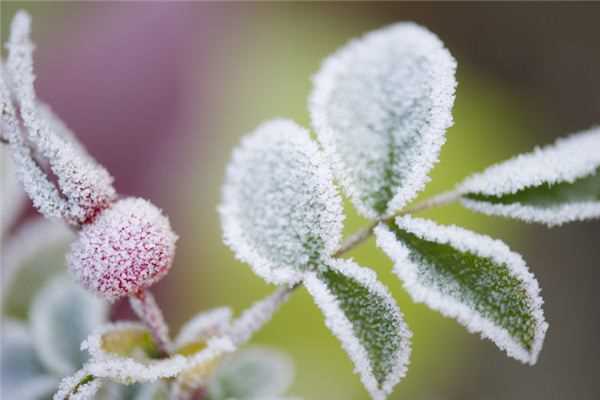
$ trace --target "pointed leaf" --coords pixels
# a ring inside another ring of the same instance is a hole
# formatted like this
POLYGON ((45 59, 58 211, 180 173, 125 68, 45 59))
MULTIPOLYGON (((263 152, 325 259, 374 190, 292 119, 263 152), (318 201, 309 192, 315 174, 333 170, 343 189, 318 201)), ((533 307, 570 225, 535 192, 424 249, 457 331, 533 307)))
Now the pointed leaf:
POLYGON ((52 276, 66 270, 66 264, 65 257, 69 244, 75 236, 64 224, 39 218, 22 226, 6 244, 2 256, 2 260, 4 264, 4 274, 1 291, 3 314, 11 317, 23 319, 27 317, 30 305, 34 297, 41 288, 52 276))
POLYGON ((404 283, 405 288, 416 302, 421 302, 449 317, 455 318, 471 332, 479 332, 482 336, 491 340, 509 355, 524 363, 535 364, 542 345, 547 327, 543 314, 539 285, 520 256, 513 252, 503 242, 453 226, 441 226, 429 221, 406 216, 396 219, 395 224, 379 225, 375 230, 378 246, 383 249, 394 262, 394 271, 404 283))
POLYGON ((292 362, 287 355, 270 349, 254 347, 235 354, 218 368, 208 387, 208 392, 211 400, 244 399, 261 399, 274 397, 285 394, 293 380, 294 371, 292 362))
POLYGON ((445 131, 452 123, 451 110, 454 100, 456 62, 440 40, 426 29, 412 23, 399 23, 367 34, 341 48, 326 60, 314 79, 314 87, 310 102, 312 122, 319 139, 333 165, 334 172, 360 214, 371 219, 391 215, 413 198, 429 180, 427 174, 437 161, 440 149, 445 140, 445 131))
POLYGON ((59 382, 56 378, 48 374, 37 356, 32 339, 26 327, 20 322, 4 319, 2 323, 2 334, 0 342, 1 347, 0 380, 0 398, 5 399, 36 400, 46 399, 56 388, 59 382))
POLYGON ((39 357, 49 370, 59 375, 67 375, 73 373, 82 367, 87 358, 85 353, 80 350, 81 342, 108 319, 108 308, 106 303, 91 294, 73 282, 70 276, 65 273, 54 278, 42 289, 33 301, 30 318, 33 336, 39 357))
POLYGON ((271 283, 294 283, 302 278, 302 272, 317 264, 322 257, 333 252, 339 245, 343 218, 341 202, 333 183, 331 174, 320 151, 304 129, 289 120, 274 120, 259 126, 256 131, 243 139, 239 148, 235 151, 227 172, 223 193, 223 202, 220 208, 225 241, 241 260, 249 263, 257 274, 271 283))
POLYGON ((405 374, 410 354, 410 333, 396 304, 386 289, 377 279, 373 271, 360 267, 350 260, 331 260, 329 266, 325 267, 319 272, 311 272, 307 274, 304 284, 325 316, 326 324, 338 338, 354 363, 364 385, 374 400, 384 399, 405 374))
POLYGON ((549 226, 558 225, 569 222, 600 217, 600 128, 595 128, 559 140, 554 144, 514 158, 489 168, 483 172, 470 177, 461 184, 459 188, 463 195, 463 204, 470 209, 490 215, 498 215, 533 222, 543 223, 549 226))
POLYGON ((82 349, 88 351, 91 356, 91 361, 85 366, 89 373, 96 377, 109 379, 126 384, 138 382, 151 382, 159 379, 176 377, 187 371, 201 368, 208 365, 212 366, 214 362, 235 349, 232 343, 227 337, 212 338, 208 341, 206 347, 199 351, 188 356, 176 354, 164 359, 156 359, 156 346, 151 342, 151 335, 142 324, 121 322, 104 326, 101 330, 89 337, 82 345, 82 349))

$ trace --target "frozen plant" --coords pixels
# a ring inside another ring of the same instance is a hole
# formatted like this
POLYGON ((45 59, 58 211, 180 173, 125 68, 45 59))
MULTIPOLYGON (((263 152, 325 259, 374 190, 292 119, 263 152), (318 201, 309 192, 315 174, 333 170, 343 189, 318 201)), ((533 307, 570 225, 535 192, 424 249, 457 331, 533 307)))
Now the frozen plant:
MULTIPOLYGON (((13 22, 0 82, 2 101, 2 140, 7 144, 20 182, 36 207, 46 217, 60 218, 75 230, 67 258, 69 269, 81 286, 108 302, 127 295, 141 322, 106 323, 100 314, 84 313, 85 330, 96 327, 80 346, 89 356, 74 363, 66 362, 69 346, 52 346, 62 317, 83 313, 54 306, 66 298, 69 285, 64 279, 52 281, 36 296, 48 296, 46 301, 33 301, 29 311, 33 336, 5 321, 4 337, 15 337, 13 348, 26 348, 27 359, 43 361, 58 374, 72 374, 61 381, 53 399, 88 399, 106 392, 134 399, 282 399, 293 376, 289 359, 267 349, 238 350, 262 327, 294 291, 305 286, 324 316, 325 323, 354 363, 357 374, 373 399, 384 400, 406 373, 410 357, 410 331, 394 299, 372 270, 342 256, 374 234, 378 247, 392 259, 395 272, 414 301, 421 302, 488 339, 513 358, 530 365, 536 364, 548 326, 543 313, 539 284, 522 257, 501 241, 455 226, 443 226, 412 214, 457 201, 474 211, 552 225, 600 217, 600 128, 594 128, 492 167, 463 181, 454 189, 416 204, 409 204, 424 187, 452 122, 456 61, 435 34, 413 23, 397 23, 354 40, 326 59, 316 76, 309 105, 316 142, 305 129, 286 119, 265 122, 241 141, 227 169, 220 211, 225 243, 265 281, 279 286, 271 296, 257 302, 235 319, 228 307, 205 311, 192 318, 172 341, 160 309, 148 289, 171 269, 176 237, 163 213, 144 199, 117 198, 110 175, 77 142, 73 133, 34 95, 29 15, 19 12, 13 22), (371 224, 342 241, 343 209, 336 183, 371 224), (40 325, 49 328, 46 337, 38 339, 40 325), (45 162, 57 179, 49 179, 45 162), (134 384, 134 392, 121 387, 134 384)), ((89 298, 92 309, 103 310, 97 298, 89 298)), ((3 381, 13 381, 12 370, 3 371, 3 381)), ((56 388, 54 380, 40 383, 43 388, 56 388)))

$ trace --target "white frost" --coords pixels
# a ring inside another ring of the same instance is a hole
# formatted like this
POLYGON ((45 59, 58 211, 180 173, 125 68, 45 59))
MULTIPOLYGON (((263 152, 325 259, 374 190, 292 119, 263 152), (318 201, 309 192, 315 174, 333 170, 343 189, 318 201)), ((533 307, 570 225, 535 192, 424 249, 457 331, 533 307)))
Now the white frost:
POLYGON ((341 201, 333 183, 333 178, 317 145, 310 138, 308 132, 289 120, 274 120, 263 124, 243 139, 241 145, 235 150, 227 170, 222 203, 219 209, 221 215, 225 242, 235 253, 239 259, 250 264, 256 273, 268 282, 293 284, 301 279, 303 270, 320 258, 335 251, 340 243, 343 217, 341 201))
MULTIPOLYGON (((458 190, 463 194, 479 194, 491 196, 499 196, 517 193, 522 190, 547 184, 572 183, 578 179, 600 172, 600 128, 596 127, 558 140, 552 145, 536 149, 530 153, 520 155, 514 158, 493 166, 480 173, 473 175, 460 184, 458 190)), ((600 217, 600 201, 588 201, 572 202, 545 208, 519 203, 499 204, 478 200, 465 198, 461 201, 467 207, 485 214, 511 217, 530 222, 544 223, 551 226, 574 221, 600 217)))
POLYGON ((208 311, 202 312, 198 314, 184 324, 176 338, 174 344, 175 349, 180 348, 192 343, 206 340, 211 337, 224 334, 229 328, 232 315, 231 309, 227 307, 220 307, 208 311))
POLYGON ((84 384, 80 384, 91 374, 85 368, 76 372, 74 375, 66 377, 61 381, 57 392, 53 395, 53 400, 92 400, 101 387, 102 385, 101 380, 96 378, 84 384))
POLYGON ((109 332, 135 330, 147 330, 141 324, 125 322, 105 326, 95 334, 91 335, 82 345, 82 349, 88 351, 93 359, 86 365, 86 369, 92 374, 97 377, 110 379, 127 384, 135 382, 149 382, 164 378, 173 378, 187 370, 191 370, 205 364, 209 364, 228 353, 234 351, 235 347, 229 338, 225 337, 211 338, 208 342, 206 348, 190 356, 174 355, 166 359, 154 360, 126 357, 106 352, 102 347, 102 335, 109 332))
POLYGON ((324 315, 326 324, 339 340, 355 366, 355 370, 359 375, 364 386, 374 400, 383 400, 390 394, 394 387, 406 373, 411 351, 410 346, 410 338, 412 334, 404 323, 402 315, 395 302, 387 290, 377 279, 376 275, 372 270, 360 267, 351 260, 341 259, 333 259, 328 265, 337 271, 366 287, 373 297, 385 302, 387 308, 393 311, 398 317, 397 333, 401 338, 401 344, 397 353, 393 370, 388 372, 385 382, 379 385, 374 374, 373 368, 367 350, 360 341, 355 333, 352 323, 341 309, 338 300, 315 272, 307 272, 303 283, 324 315))
MULTIPOLYGON (((112 185, 113 179, 104 168, 83 151, 80 144, 71 140, 69 136, 64 134, 64 124, 58 123, 58 119, 44 107, 40 111, 40 103, 35 94, 32 52, 34 47, 30 40, 31 18, 27 13, 20 11, 15 16, 11 25, 10 37, 6 45, 8 52, 6 71, 9 88, 18 105, 23 124, 28 133, 28 137, 42 156, 48 160, 51 169, 56 176, 61 193, 66 198, 66 208, 60 210, 63 216, 71 223, 82 224, 93 218, 98 211, 109 206, 116 198, 116 193, 112 185)), ((49 205, 40 203, 41 210, 49 205)), ((13 130, 19 125, 12 122, 13 130)), ((27 172, 31 175, 32 171, 28 166, 27 172)), ((20 147, 15 144, 15 150, 20 147)), ((14 134, 11 141, 15 140, 14 134)), ((46 186, 43 190, 49 190, 46 186)))
POLYGON ((467 252, 492 260, 495 264, 504 265, 512 275, 522 283, 522 288, 527 294, 530 309, 535 321, 535 331, 531 351, 527 351, 507 330, 473 309, 470 305, 458 301, 455 297, 442 293, 433 286, 425 284, 418 274, 419 266, 411 260, 408 248, 382 223, 375 228, 377 244, 394 262, 394 272, 402 280, 407 291, 415 302, 421 302, 449 317, 456 319, 471 332, 479 332, 482 337, 490 339, 510 356, 525 363, 535 364, 543 343, 548 326, 544 318, 542 307, 543 301, 540 295, 540 289, 537 281, 519 254, 513 252, 501 241, 454 226, 442 226, 427 220, 406 216, 395 218, 398 227, 428 241, 449 245, 462 252, 467 252))
POLYGON ((313 126, 338 179, 360 213, 370 219, 391 215, 415 197, 429 180, 428 173, 438 159, 439 152, 445 140, 445 130, 452 125, 451 109, 454 101, 456 62, 437 36, 426 29, 413 23, 399 23, 367 34, 358 40, 354 40, 327 58, 314 78, 314 89, 309 102, 313 126))

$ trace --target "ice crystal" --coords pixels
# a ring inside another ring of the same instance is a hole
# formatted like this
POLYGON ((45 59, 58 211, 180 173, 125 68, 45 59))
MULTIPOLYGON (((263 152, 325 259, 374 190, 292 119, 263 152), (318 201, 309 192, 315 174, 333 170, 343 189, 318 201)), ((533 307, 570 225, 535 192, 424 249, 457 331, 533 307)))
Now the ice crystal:
POLYGON ((452 123, 451 110, 454 98, 456 62, 440 40, 431 32, 413 23, 400 23, 369 33, 360 39, 352 41, 327 58, 314 79, 314 88, 309 104, 314 128, 338 179, 360 213, 370 219, 390 215, 410 201, 427 183, 429 171, 437 161, 440 149, 445 140, 445 131, 452 123))
POLYGON ((100 215, 93 224, 84 226, 72 246, 68 259, 69 268, 83 286, 111 301, 150 286, 162 278, 171 268, 174 255, 176 237, 171 228, 168 220, 157 207, 142 199, 129 198, 119 201, 100 215))
POLYGON ((53 400, 90 400, 94 399, 96 394, 102 386, 101 380, 92 378, 86 369, 81 369, 74 374, 63 379, 60 384, 58 391, 53 395, 53 400))
POLYGON ((294 375, 294 370, 292 362, 288 356, 280 352, 267 348, 253 347, 234 354, 219 366, 208 386, 208 392, 211 400, 244 399, 257 399, 273 398, 284 394, 292 383, 294 375))
POLYGON ((90 353, 92 359, 85 368, 93 375, 97 377, 110 379, 127 384, 135 382, 151 382, 159 379, 176 377, 188 370, 192 370, 206 364, 212 364, 216 360, 233 351, 234 346, 229 338, 223 337, 211 338, 204 349, 189 356, 176 354, 164 359, 151 359, 133 354, 128 356, 112 352, 104 346, 103 337, 110 333, 122 333, 126 335, 131 331, 146 331, 145 327, 139 324, 122 322, 102 327, 97 333, 90 336, 82 345, 82 349, 90 353))
POLYGON ((25 186, 34 203, 43 214, 50 216, 60 216, 75 224, 82 224, 92 221, 100 211, 108 207, 116 198, 116 193, 112 185, 112 178, 107 171, 84 152, 79 144, 73 141, 73 135, 65 135, 66 130, 64 125, 44 107, 40 105, 35 93, 32 55, 34 47, 30 40, 30 16, 22 11, 17 13, 12 23, 9 40, 7 44, 8 56, 6 67, 2 74, 6 74, 9 87, 2 89, 3 114, 4 124, 8 126, 8 138, 14 148, 25 186), (12 97, 16 100, 24 127, 28 133, 28 139, 36 146, 36 150, 47 160, 52 171, 56 175, 61 196, 60 200, 56 195, 56 188, 51 184, 37 165, 19 132, 19 126, 12 104, 12 97))
POLYGON ((395 302, 386 289, 377 279, 375 274, 372 270, 360 267, 350 260, 330 260, 328 267, 320 272, 308 272, 304 282, 306 287, 325 316, 326 325, 338 338, 355 365, 357 371, 364 385, 374 400, 382 400, 391 392, 393 388, 405 374, 410 355, 410 339, 411 335, 395 302))
POLYGON ((394 226, 379 225, 375 230, 378 244, 394 262, 394 271, 400 278, 414 301, 423 303, 449 317, 455 318, 471 332, 477 332, 491 340, 509 355, 525 363, 535 364, 548 326, 543 315, 539 286, 535 278, 529 271, 521 256, 513 252, 501 241, 454 226, 441 226, 429 221, 406 216, 397 218, 394 226))
POLYGON ((322 257, 335 251, 340 241, 343 217, 340 198, 333 184, 332 176, 318 147, 310 138, 307 131, 289 120, 273 120, 258 127, 254 132, 243 139, 240 147, 236 149, 227 171, 223 194, 223 202, 220 208, 225 241, 242 261, 248 262, 257 274, 272 283, 293 283, 300 280, 304 271, 318 265, 322 257))
POLYGON ((278 307, 288 299, 290 292, 288 287, 280 288, 271 295, 266 298, 259 301, 243 312, 243 314, 233 322, 229 335, 235 344, 241 344, 245 342, 259 329, 268 321, 271 319, 278 307))
POLYGON ((230 308, 226 307, 221 307, 198 314, 184 324, 176 338, 174 346, 178 349, 197 342, 206 340, 211 337, 225 334, 230 326, 232 312, 230 308))
POLYGON ((463 195, 463 204, 467 207, 486 214, 510 217, 532 222, 544 223, 550 226, 572 221, 600 217, 600 128, 594 128, 559 140, 554 144, 514 158, 491 167, 481 173, 470 176, 458 188, 463 195))
POLYGON ((48 283, 36 297, 31 307, 30 314, 31 325, 37 353, 49 370, 59 375, 66 375, 74 372, 85 362, 84 355, 79 348, 79 343, 106 321, 108 312, 106 304, 100 300, 73 283, 69 276, 61 274, 48 283))

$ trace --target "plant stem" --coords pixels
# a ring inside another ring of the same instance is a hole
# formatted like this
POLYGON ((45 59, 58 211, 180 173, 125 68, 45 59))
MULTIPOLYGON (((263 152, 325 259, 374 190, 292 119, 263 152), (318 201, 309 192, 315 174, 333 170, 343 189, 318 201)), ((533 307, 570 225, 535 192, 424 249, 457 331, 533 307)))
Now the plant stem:
POLYGON ((169 337, 168 328, 162 312, 150 290, 141 290, 129 297, 131 307, 136 314, 148 328, 152 335, 161 353, 161 356, 168 356, 171 352, 171 341, 169 337))
MULTIPOLYGON (((292 286, 279 288, 273 293, 264 299, 257 302, 243 313, 234 323, 231 334, 232 338, 237 345, 245 342, 268 321, 281 305, 288 299, 290 294, 302 285, 300 282, 292 286)), ((366 227, 361 229, 348 237, 340 246, 338 250, 333 254, 333 257, 338 257, 351 250, 368 239, 372 234, 375 227, 380 223, 387 223, 392 221, 398 216, 406 215, 452 203, 460 198, 460 193, 453 191, 449 191, 427 199, 401 211, 389 217, 385 217, 372 223, 366 227)))

